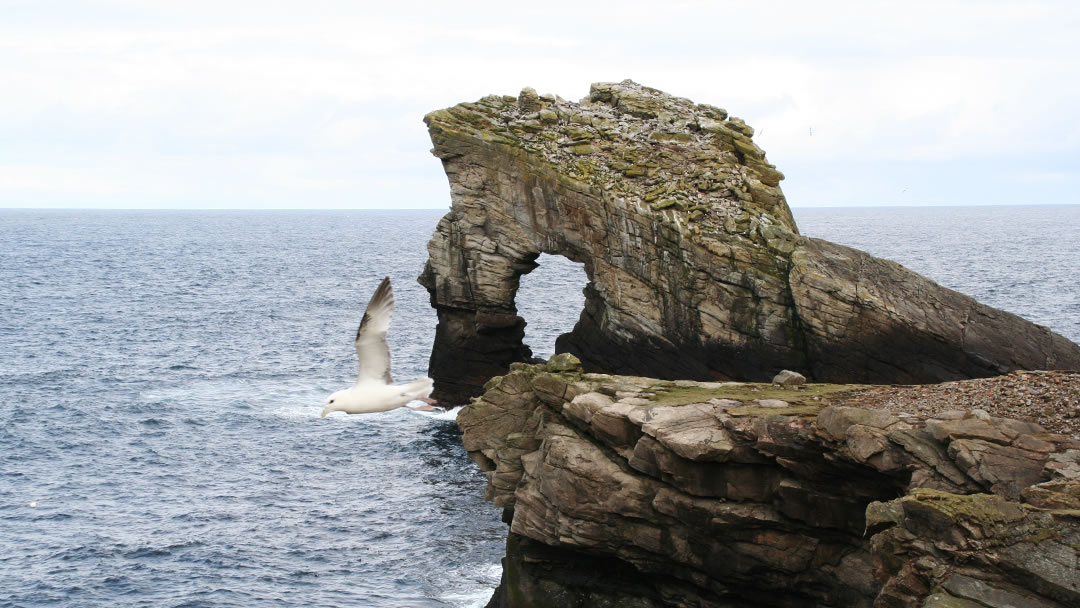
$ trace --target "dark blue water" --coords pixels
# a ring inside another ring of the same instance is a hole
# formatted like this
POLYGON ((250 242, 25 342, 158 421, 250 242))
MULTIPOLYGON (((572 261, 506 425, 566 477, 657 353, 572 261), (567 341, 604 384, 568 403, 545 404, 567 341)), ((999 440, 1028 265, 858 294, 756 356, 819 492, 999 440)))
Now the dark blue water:
MULTIPOLYGON (((426 292, 414 281, 427 257, 425 245, 442 211, 358 212, 138 212, 0 211, 0 606, 483 606, 498 579, 505 529, 495 509, 482 501, 485 480, 463 452, 454 424, 400 409, 378 415, 318 418, 324 396, 353 382, 355 363, 350 341, 370 293, 384 274, 392 278, 397 303, 390 338, 397 380, 424 374, 435 323, 426 292)), ((1080 339, 1080 307, 1072 267, 1080 252, 1080 207, 1042 208, 795 210, 803 233, 860 247, 900 261, 942 282, 1055 329, 1074 340, 1080 339)), ((523 279, 519 300, 533 351, 547 357, 555 337, 575 322, 584 278, 578 265, 544 256, 540 268, 523 279)))

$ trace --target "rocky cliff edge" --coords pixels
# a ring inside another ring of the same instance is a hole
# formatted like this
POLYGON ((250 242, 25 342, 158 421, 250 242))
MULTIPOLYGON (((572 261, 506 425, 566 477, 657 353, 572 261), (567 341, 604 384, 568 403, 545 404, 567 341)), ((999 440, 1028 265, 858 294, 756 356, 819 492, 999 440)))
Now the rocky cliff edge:
POLYGON ((1044 431, 1038 424, 994 417, 981 410, 944 412, 934 417, 832 405, 854 387, 812 384, 798 389, 739 383, 706 383, 584 373, 574 356, 558 355, 545 365, 515 364, 509 373, 487 382, 485 393, 462 411, 458 419, 466 449, 488 476, 487 498, 503 509, 511 531, 502 583, 490 607, 684 606, 1054 608, 1080 605, 1080 441, 1044 431))

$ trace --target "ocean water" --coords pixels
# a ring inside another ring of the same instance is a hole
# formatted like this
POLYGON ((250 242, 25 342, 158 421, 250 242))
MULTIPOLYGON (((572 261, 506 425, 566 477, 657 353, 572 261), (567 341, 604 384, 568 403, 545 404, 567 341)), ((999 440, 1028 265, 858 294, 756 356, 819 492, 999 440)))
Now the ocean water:
MULTIPOLYGON (((424 374, 436 320, 426 293, 415 281, 426 258, 426 243, 442 211, 233 212, 0 211, 0 607, 186 606, 483 607, 498 581, 505 531, 497 510, 483 501, 484 477, 464 454, 453 422, 401 409, 377 415, 319 417, 324 396, 353 382, 355 362, 351 339, 372 290, 386 274, 393 280, 397 306, 389 335, 397 380, 424 374)), ((1080 255, 1080 207, 947 209, 796 209, 801 231, 888 256, 953 287, 1080 339, 1080 303, 1072 264, 1080 255)), ((555 336, 571 328, 581 308, 582 268, 561 258, 542 256, 540 268, 523 278, 518 307, 530 324, 525 338, 539 356, 550 356, 555 336)))
POLYGON ((369 416, 319 418, 324 396, 355 381, 355 353, 350 343, 367 301, 381 277, 390 275, 397 299, 390 335, 396 380, 424 375, 436 318, 416 280, 426 258, 426 242, 442 212, 0 212, 0 575, 0 606, 481 606, 497 583, 505 529, 496 510, 482 501, 484 480, 461 448, 455 424, 403 410, 369 416))

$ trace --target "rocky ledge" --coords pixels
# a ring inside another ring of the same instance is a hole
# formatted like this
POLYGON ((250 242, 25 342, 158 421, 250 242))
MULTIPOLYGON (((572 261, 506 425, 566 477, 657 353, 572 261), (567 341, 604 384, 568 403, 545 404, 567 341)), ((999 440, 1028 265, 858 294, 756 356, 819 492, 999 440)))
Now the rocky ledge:
POLYGON ((595 84, 579 104, 526 89, 517 96, 492 96, 431 113, 424 118, 450 183, 452 206, 429 243, 429 260, 420 281, 429 291, 439 319, 429 370, 439 399, 459 404, 478 394, 487 378, 504 373, 511 363, 531 358, 515 303, 520 276, 532 270, 540 253, 560 255, 584 264, 586 304, 572 332, 558 339, 556 351, 576 354, 588 370, 668 378, 766 380, 782 368, 798 371, 819 382, 925 383, 997 375, 1014 369, 1080 369, 1080 347, 1051 331, 947 289, 900 266, 853 249, 800 235, 778 183, 784 178, 753 140, 754 129, 726 111, 628 82, 595 84))
POLYGON ((577 358, 560 354, 544 365, 515 364, 508 374, 494 378, 458 418, 466 449, 488 476, 487 498, 503 509, 510 531, 503 579, 490 607, 700 606, 989 607, 1063 607, 1080 605, 1080 440, 1046 431, 1036 423, 995 417, 982 410, 940 412, 934 417, 839 405, 859 387, 813 384, 791 389, 763 384, 674 381, 584 373, 577 358))

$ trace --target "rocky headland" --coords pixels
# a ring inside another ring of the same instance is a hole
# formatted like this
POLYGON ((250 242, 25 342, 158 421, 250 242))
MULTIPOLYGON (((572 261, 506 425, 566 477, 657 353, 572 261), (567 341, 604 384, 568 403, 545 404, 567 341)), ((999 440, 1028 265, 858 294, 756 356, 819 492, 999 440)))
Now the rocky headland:
POLYGON ((429 243, 429 261, 419 281, 428 289, 439 319, 429 372, 435 380, 435 397, 456 404, 478 395, 485 380, 532 356, 523 339, 525 322, 517 313, 515 299, 520 276, 532 270, 540 253, 560 255, 583 264, 588 280, 585 306, 572 332, 559 337, 556 351, 576 354, 588 370, 666 378, 766 380, 781 369, 795 370, 818 382, 923 383, 991 376, 1017 369, 1080 369, 1080 347, 1047 329, 943 287, 899 265, 850 248, 800 235, 779 185, 783 176, 753 141, 753 129, 727 111, 628 82, 595 84, 580 104, 525 89, 517 96, 493 96, 430 113, 425 117, 434 147, 449 179, 452 205, 429 243))
POLYGON ((1080 439, 1045 431, 1039 424, 997 417, 979 409, 944 411, 933 417, 846 405, 859 386, 813 384, 792 388, 760 384, 675 381, 584 373, 575 357, 563 354, 544 365, 515 364, 508 374, 490 380, 483 395, 462 411, 458 419, 466 449, 488 476, 487 498, 502 509, 511 529, 503 578, 491 608, 631 606, 762 607, 842 606, 863 607, 1059 608, 1080 605, 1080 439))
POLYGON ((516 96, 493 96, 434 112, 424 118, 450 183, 452 206, 429 243, 429 260, 420 278, 440 319, 428 371, 443 402, 470 404, 458 415, 465 448, 488 476, 487 498, 503 511, 510 528, 502 582, 490 607, 862 607, 1057 608, 1080 605, 1080 383, 1072 372, 1008 373, 1017 370, 1080 370, 1080 347, 1044 327, 981 304, 895 264, 856 250, 800 235, 779 186, 783 176, 753 141, 753 129, 726 111, 628 82, 596 84, 579 104, 526 89, 516 96), (519 281, 545 252, 584 264, 586 304, 573 330, 558 339, 553 360, 533 366, 515 301, 519 281), (782 369, 801 382, 787 387, 768 383, 782 369))

